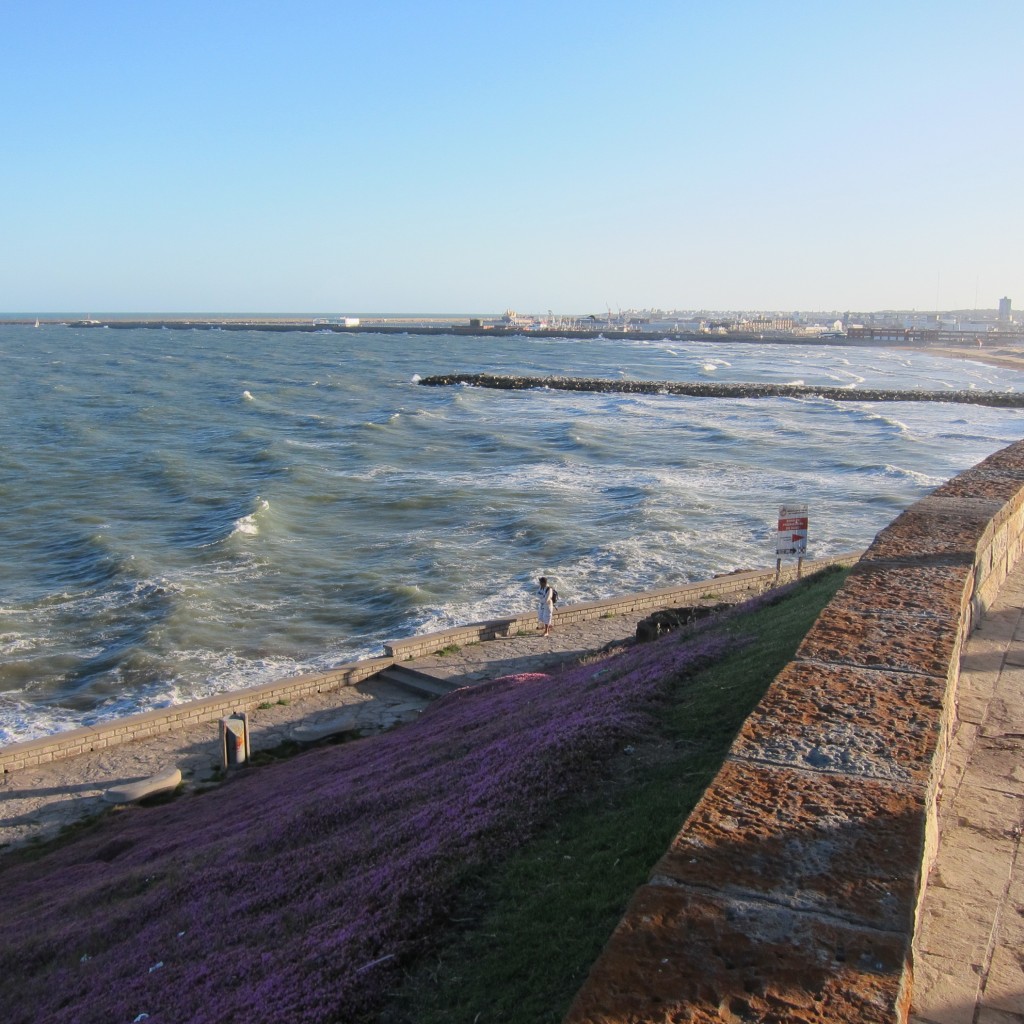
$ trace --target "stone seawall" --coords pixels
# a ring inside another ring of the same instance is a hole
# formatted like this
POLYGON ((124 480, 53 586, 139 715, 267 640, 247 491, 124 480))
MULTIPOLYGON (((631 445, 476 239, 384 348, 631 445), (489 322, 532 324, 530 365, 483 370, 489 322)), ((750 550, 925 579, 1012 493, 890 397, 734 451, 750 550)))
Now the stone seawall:
POLYGON ((960 649, 976 617, 990 604, 1021 552, 1024 532, 1024 441, 1002 450, 916 503, 879 534, 745 724, 720 771, 632 902, 566 1017, 566 1024, 637 1022, 906 1022, 914 977, 910 949, 923 885, 937 845, 937 792, 956 715, 960 649))
MULTIPOLYGON (((282 679, 254 687, 126 717, 90 727, 79 728, 0 748, 0 771, 7 772, 166 733, 192 725, 215 721, 236 711, 251 711, 263 703, 295 700, 359 683, 397 662, 432 654, 453 644, 464 645, 535 629, 536 615, 531 613, 464 625, 447 630, 390 641, 384 645, 384 656, 340 665, 323 672, 282 679)), ((702 597, 711 593, 724 599, 769 589, 777 582, 774 570, 736 572, 704 581, 560 607, 555 616, 556 626, 640 610, 698 603, 702 597)), ((806 572, 834 563, 851 564, 858 557, 856 553, 805 563, 806 572)), ((783 565, 778 582, 787 582, 796 576, 796 563, 783 565)))

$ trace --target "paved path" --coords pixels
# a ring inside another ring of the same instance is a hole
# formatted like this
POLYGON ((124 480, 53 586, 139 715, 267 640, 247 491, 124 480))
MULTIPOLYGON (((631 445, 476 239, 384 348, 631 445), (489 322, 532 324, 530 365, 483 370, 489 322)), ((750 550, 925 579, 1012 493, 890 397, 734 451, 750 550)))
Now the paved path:
MULTIPOLYGON (((219 726, 214 722, 39 766, 0 775, 0 851, 56 834, 60 829, 109 806, 103 801, 103 793, 112 786, 138 781, 172 767, 180 768, 187 789, 214 783, 220 766, 219 726)), ((550 636, 522 636, 473 644, 447 654, 422 657, 406 664, 462 686, 521 672, 546 671, 635 634, 636 623, 650 610, 558 627, 550 636)), ((344 718, 362 733, 373 733, 416 718, 427 702, 389 684, 373 680, 287 704, 262 707, 249 713, 252 751, 268 750, 293 736, 298 728, 344 718)))
POLYGON ((1024 561, 1004 584, 998 599, 968 641, 961 662, 958 720, 940 797, 940 841, 937 859, 930 873, 914 945, 915 969, 911 1021, 921 1024, 1024 1024, 1024 868, 1021 839, 1024 817, 1024 561))

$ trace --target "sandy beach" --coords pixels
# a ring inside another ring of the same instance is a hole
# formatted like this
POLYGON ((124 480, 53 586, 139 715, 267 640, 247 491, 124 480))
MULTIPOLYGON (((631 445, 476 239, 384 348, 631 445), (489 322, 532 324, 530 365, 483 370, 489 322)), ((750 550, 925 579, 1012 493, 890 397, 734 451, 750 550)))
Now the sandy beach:
POLYGON ((1016 370, 1024 370, 1024 352, 996 342, 990 342, 988 346, 974 347, 949 347, 925 345, 917 346, 892 346, 901 349, 954 359, 964 359, 1002 368, 1016 370))

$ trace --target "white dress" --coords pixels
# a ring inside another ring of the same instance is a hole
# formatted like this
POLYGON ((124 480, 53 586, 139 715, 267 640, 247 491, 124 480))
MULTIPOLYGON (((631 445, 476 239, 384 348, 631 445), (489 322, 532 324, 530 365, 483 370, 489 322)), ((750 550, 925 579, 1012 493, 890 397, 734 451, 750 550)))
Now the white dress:
POLYGON ((550 626, 552 622, 553 609, 552 594, 552 589, 550 586, 538 590, 538 610, 537 608, 538 619, 541 625, 550 626))

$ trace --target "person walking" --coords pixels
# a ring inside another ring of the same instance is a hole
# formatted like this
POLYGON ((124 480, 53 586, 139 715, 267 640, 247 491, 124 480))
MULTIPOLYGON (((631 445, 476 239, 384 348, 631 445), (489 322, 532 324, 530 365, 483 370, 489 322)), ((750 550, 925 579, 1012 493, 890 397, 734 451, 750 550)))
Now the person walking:
POLYGON ((540 577, 538 582, 539 586, 537 591, 538 603, 538 630, 543 630, 543 635, 547 636, 551 632, 555 597, 555 591, 548 584, 547 577, 540 577))

